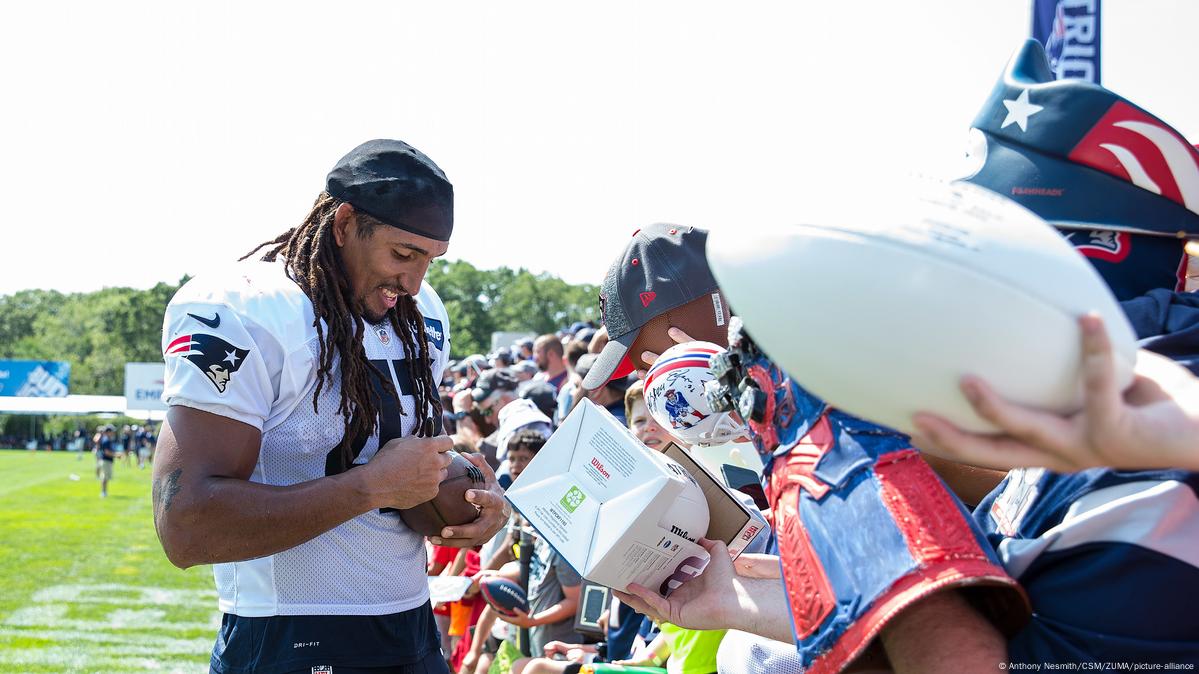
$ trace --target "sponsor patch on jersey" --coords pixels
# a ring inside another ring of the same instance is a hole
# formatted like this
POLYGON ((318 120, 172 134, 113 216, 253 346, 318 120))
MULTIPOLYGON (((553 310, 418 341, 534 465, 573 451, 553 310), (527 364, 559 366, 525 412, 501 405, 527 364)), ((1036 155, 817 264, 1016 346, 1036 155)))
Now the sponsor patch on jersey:
POLYGON ((217 336, 200 333, 184 334, 170 342, 164 354, 167 357, 181 357, 186 359, 198 368, 209 380, 221 395, 225 393, 234 373, 238 370, 250 350, 234 346, 217 336))
POLYGON ((311 669, 311 674, 333 674, 333 666, 313 666, 311 669))
POLYGON ((424 319, 427 338, 430 344, 440 351, 444 351, 444 345, 445 337, 441 321, 431 318, 425 317, 424 319))

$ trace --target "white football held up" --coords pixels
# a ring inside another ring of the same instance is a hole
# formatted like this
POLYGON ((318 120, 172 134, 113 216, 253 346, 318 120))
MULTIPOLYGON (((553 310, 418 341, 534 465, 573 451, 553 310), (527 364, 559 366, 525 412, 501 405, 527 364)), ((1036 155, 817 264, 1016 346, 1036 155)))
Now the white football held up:
POLYGON ((990 432, 996 428, 976 415, 958 387, 963 374, 979 375, 1010 401, 1060 413, 1078 411, 1082 400, 1079 316, 1096 311, 1104 320, 1116 354, 1118 383, 1123 387, 1131 383, 1136 351, 1135 334, 1114 297, 1093 267, 1045 221, 1015 203, 974 185, 919 181, 893 196, 848 204, 833 218, 796 226, 713 229, 707 245, 708 258, 720 286, 755 341, 802 386, 845 412, 910 433, 912 415, 918 411, 935 412, 967 430, 990 432))

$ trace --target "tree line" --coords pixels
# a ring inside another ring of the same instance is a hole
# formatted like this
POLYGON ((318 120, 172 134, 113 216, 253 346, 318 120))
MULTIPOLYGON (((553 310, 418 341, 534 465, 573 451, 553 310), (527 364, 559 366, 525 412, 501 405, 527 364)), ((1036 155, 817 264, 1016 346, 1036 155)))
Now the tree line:
MULTIPOLYGON (((161 283, 147 290, 119 287, 84 293, 63 293, 51 290, 25 290, 0 297, 0 359, 57 360, 71 362, 70 391, 76 394, 123 395, 124 363, 160 361, 162 318, 168 302, 188 277, 174 284, 161 283)), ((426 277, 444 301, 451 323, 452 358, 461 358, 472 353, 487 353, 493 331, 551 332, 576 321, 598 320, 598 290, 593 284, 573 285, 553 276, 504 267, 492 270, 478 269, 466 261, 435 260, 426 277)))

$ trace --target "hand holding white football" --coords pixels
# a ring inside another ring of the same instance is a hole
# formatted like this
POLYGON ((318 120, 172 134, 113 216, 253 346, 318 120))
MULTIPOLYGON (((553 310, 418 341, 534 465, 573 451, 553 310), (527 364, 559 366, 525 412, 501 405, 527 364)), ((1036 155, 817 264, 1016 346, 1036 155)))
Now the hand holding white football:
POLYGON ((976 415, 958 387, 963 374, 979 375, 1007 400, 1064 414, 1081 408, 1079 315, 1098 312, 1109 329, 1121 389, 1131 383, 1136 351, 1134 334, 1117 301, 1093 267, 1045 221, 1019 205, 974 185, 922 182, 901 195, 850 202, 834 219, 802 225, 756 229, 741 227, 711 232, 707 253, 716 278, 753 339, 804 388, 849 413, 907 432, 913 431, 911 417, 917 411, 931 411, 968 430, 987 433, 996 429, 976 415))

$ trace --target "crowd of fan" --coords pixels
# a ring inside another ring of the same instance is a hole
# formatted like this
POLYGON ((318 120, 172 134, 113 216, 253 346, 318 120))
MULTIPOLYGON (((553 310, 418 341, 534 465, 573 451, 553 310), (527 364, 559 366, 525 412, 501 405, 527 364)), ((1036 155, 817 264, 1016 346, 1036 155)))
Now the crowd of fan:
POLYGON ((152 425, 148 423, 144 425, 124 425, 119 428, 110 424, 97 425, 92 431, 81 425, 73 431, 63 430, 58 433, 46 433, 39 435, 0 435, 0 447, 11 448, 24 448, 29 450, 66 451, 80 452, 90 448, 94 453, 106 431, 110 433, 117 453, 129 463, 144 450, 148 455, 152 453, 155 435, 152 425))
POLYGON ((31 450, 62 451, 81 451, 87 444, 87 432, 86 428, 81 427, 72 432, 64 430, 56 434, 52 433, 44 433, 39 435, 21 434, 12 434, 0 435, 0 447, 7 448, 23 448, 31 450))
MULTIPOLYGON (((587 392, 581 383, 608 339, 604 330, 587 323, 577 323, 557 333, 526 339, 487 355, 476 354, 450 365, 441 392, 446 430, 453 436, 457 452, 481 452, 496 471, 499 483, 506 489, 548 440, 553 431, 584 397, 607 409, 651 447, 665 446, 670 440, 645 410, 641 386, 635 375, 617 379, 599 389, 587 392)), ((548 659, 553 656, 596 652, 596 640, 575 632, 574 623, 583 579, 516 514, 508 527, 483 547, 462 549, 430 545, 428 574, 471 578, 471 583, 462 600, 434 606, 451 670, 460 674, 560 672, 571 663, 548 659), (492 575, 520 581, 519 541, 522 531, 531 543, 527 588, 528 613, 506 618, 489 607, 480 595, 480 581, 492 575), (528 628, 528 658, 517 648, 518 629, 528 628)), ((657 662, 667 648, 657 626, 616 601, 602 621, 608 634, 602 648, 607 661, 634 664, 657 662)), ((713 631, 704 647, 713 657, 724 631, 713 631)))

